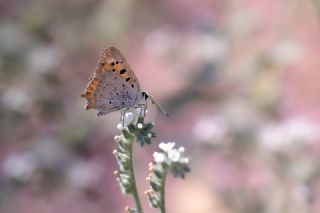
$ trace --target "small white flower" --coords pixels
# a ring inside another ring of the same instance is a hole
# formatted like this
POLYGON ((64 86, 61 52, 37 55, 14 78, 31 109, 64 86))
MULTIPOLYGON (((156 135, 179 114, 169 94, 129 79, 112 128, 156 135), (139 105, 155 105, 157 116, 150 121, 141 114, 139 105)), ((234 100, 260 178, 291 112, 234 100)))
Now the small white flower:
POLYGON ((160 163, 164 162, 165 158, 165 157, 164 153, 154 152, 153 154, 154 160, 156 163, 160 163))
POLYGON ((180 153, 184 153, 185 152, 185 148, 181 146, 180 146, 178 150, 179 150, 180 153))
POLYGON ((114 138, 116 142, 123 141, 125 140, 124 136, 122 135, 116 135, 114 138))
POLYGON ((138 123, 137 126, 138 129, 142 129, 143 128, 143 124, 142 123, 138 123))
POLYGON ((189 164, 190 160, 188 157, 185 157, 180 159, 180 163, 185 164, 189 164))
POLYGON ((148 138, 152 138, 152 134, 150 133, 148 133, 148 138))
POLYGON ((173 162, 178 162, 180 160, 181 154, 177 149, 171 149, 173 150, 169 150, 168 153, 168 158, 173 162))
POLYGON ((123 126, 120 122, 117 126, 117 129, 122 130, 123 128, 123 126))
POLYGON ((163 150, 164 152, 168 152, 168 151, 172 150, 175 145, 175 142, 172 142, 164 143, 163 142, 159 144, 159 148, 163 150))

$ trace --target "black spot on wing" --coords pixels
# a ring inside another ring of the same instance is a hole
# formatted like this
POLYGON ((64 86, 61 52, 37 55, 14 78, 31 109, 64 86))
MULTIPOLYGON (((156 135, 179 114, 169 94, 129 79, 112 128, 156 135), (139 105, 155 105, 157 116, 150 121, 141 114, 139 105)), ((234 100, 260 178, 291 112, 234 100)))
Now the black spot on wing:
POLYGON ((122 74, 126 73, 127 70, 126 69, 123 69, 121 70, 120 71, 121 76, 122 74))

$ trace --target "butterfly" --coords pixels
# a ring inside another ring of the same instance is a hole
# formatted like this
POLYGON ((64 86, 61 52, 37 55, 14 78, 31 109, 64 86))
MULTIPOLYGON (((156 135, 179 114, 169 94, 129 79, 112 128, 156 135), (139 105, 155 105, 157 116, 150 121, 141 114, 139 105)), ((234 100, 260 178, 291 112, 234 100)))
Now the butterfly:
POLYGON ((146 108, 147 99, 150 98, 152 102, 157 104, 160 109, 164 114, 168 115, 162 108, 155 98, 145 91, 141 91, 138 79, 137 78, 127 61, 118 49, 114 47, 109 47, 104 50, 99 60, 95 70, 91 76, 85 90, 80 96, 87 99, 87 103, 85 107, 87 110, 91 109, 95 109, 98 111, 97 116, 105 115, 111 112, 125 109, 142 107, 146 108))

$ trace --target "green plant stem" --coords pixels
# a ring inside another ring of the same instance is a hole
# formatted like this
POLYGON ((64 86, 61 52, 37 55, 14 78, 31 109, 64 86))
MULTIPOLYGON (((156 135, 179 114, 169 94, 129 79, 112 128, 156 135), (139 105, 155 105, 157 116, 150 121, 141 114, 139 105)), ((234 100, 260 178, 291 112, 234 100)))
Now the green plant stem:
POLYGON ((165 204, 165 188, 166 180, 167 172, 166 172, 163 177, 162 180, 160 192, 161 201, 160 206, 161 213, 166 213, 165 204))
POLYGON ((133 135, 130 139, 130 145, 129 149, 130 153, 130 167, 129 169, 131 174, 132 180, 132 187, 133 185, 132 191, 132 195, 133 195, 137 210, 140 212, 138 213, 143 213, 143 210, 141 205, 139 196, 136 184, 135 176, 134 172, 133 159, 133 143, 135 139, 135 138, 133 135))

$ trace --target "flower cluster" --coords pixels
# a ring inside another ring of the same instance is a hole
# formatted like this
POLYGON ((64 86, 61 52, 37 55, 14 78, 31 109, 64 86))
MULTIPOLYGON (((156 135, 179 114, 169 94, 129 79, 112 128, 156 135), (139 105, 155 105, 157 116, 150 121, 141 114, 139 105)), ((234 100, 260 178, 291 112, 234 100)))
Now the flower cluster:
MULTIPOLYGON (((117 177, 121 190, 125 194, 132 194, 138 200, 138 194, 135 181, 133 165, 133 158, 132 149, 134 141, 136 141, 142 146, 151 143, 151 138, 157 136, 152 130, 154 125, 151 123, 144 123, 144 117, 139 113, 126 112, 122 119, 122 123, 118 124, 117 127, 121 132, 121 134, 115 136, 115 140, 117 143, 117 148, 113 152, 113 153, 117 160, 119 167, 114 173, 117 177)), ((141 207, 137 205, 137 209, 127 207, 126 210, 128 212, 141 212, 141 207)))
MULTIPOLYGON (((116 126, 120 130, 121 134, 114 137, 118 147, 113 151, 119 165, 119 169, 114 172, 120 185, 121 191, 125 194, 131 194, 135 201, 135 208, 126 207, 125 210, 130 213, 142 213, 143 211, 140 201, 136 184, 133 165, 133 154, 132 150, 134 141, 138 142, 142 146, 147 144, 151 144, 151 139, 157 135, 152 130, 155 124, 151 123, 144 123, 144 113, 134 111, 123 114, 121 123, 116 126)), ((159 147, 161 151, 153 153, 154 160, 149 165, 150 174, 147 179, 151 187, 148 191, 144 192, 148 197, 151 207, 156 208, 160 208, 161 212, 165 212, 165 193, 164 193, 166 177, 168 173, 172 173, 174 177, 184 178, 186 173, 190 171, 189 165, 190 158, 184 155, 185 151, 184 147, 174 148, 175 144, 173 141, 168 143, 160 143, 159 147)))
POLYGON ((174 177, 179 177, 183 179, 185 178, 185 173, 190 172, 190 168, 188 165, 190 161, 190 158, 185 156, 185 151, 184 147, 174 148, 175 144, 176 143, 172 142, 167 143, 159 143, 160 152, 154 152, 153 156, 154 158, 153 162, 149 164, 149 168, 150 172, 151 172, 147 178, 147 180, 150 184, 151 188, 145 192, 148 197, 151 207, 156 208, 161 208, 164 204, 164 191, 166 176, 169 172, 173 174, 174 177))
POLYGON ((143 113, 142 113, 138 110, 133 112, 135 113, 129 112, 125 113, 125 114, 122 119, 123 122, 118 124, 117 127, 121 132, 124 137, 128 138, 132 137, 136 137, 136 141, 142 146, 151 144, 151 138, 156 137, 156 133, 151 130, 154 126, 154 124, 152 123, 144 123, 144 114, 147 112, 143 113))

